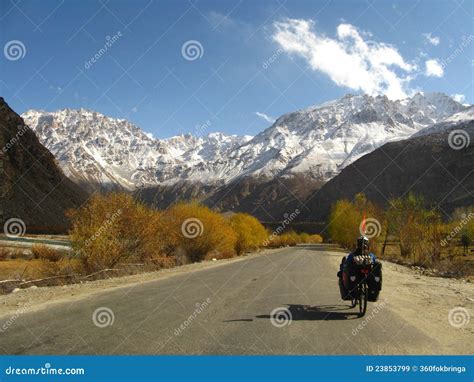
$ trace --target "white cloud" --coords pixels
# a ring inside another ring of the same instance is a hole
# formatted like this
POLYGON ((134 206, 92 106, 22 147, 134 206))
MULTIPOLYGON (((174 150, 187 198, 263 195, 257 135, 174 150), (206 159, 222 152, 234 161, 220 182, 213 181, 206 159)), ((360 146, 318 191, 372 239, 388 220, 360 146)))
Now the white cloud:
POLYGON ((424 36, 428 43, 429 43, 435 46, 439 45, 440 41, 440 39, 438 36, 434 36, 430 33, 423 33, 422 35, 424 36))
POLYGON ((270 123, 274 123, 276 119, 264 113, 259 112, 255 112, 256 115, 261 118, 270 123))
POLYGON ((293 19, 288 19, 284 21, 274 23, 275 32, 272 37, 286 52, 303 57, 313 70, 322 72, 329 76, 337 85, 364 92, 370 95, 386 94, 390 99, 398 99, 406 97, 411 92, 407 85, 414 77, 410 74, 417 69, 416 65, 406 62, 395 47, 385 43, 368 40, 369 34, 359 31, 355 26, 345 23, 338 25, 336 38, 330 38, 318 33, 314 29, 314 24, 311 20, 293 19))
POLYGON ((444 73, 444 70, 438 60, 434 59, 430 59, 425 62, 425 75, 427 76, 438 77, 442 77, 444 73))
POLYGON ((146 132, 144 132, 147 137, 151 139, 155 139, 152 133, 146 132))
POLYGON ((453 94, 452 97, 454 100, 460 103, 464 103, 465 101, 465 95, 461 94, 453 94))

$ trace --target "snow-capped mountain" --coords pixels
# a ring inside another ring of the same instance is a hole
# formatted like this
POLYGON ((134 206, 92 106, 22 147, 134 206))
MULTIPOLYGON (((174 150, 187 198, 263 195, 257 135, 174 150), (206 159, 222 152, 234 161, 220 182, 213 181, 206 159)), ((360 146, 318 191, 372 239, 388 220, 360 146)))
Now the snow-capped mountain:
POLYGON ((414 137, 423 136, 435 134, 440 132, 448 130, 455 126, 462 128, 463 123, 466 123, 474 120, 474 106, 469 106, 464 110, 460 112, 454 114, 445 119, 440 122, 423 129, 412 136, 414 137))
POLYGON ((320 180, 327 180, 338 174, 340 170, 360 157, 374 150, 387 142, 406 138, 420 130, 467 108, 446 95, 439 93, 421 94, 399 101, 392 101, 384 96, 373 97, 365 95, 358 96, 348 95, 339 100, 284 115, 278 119, 271 127, 255 137, 231 154, 229 167, 236 174, 273 176, 278 175, 290 176, 296 173, 307 173, 320 180))
POLYGON ((251 137, 230 136, 219 133, 212 133, 202 137, 195 137, 189 134, 177 136, 163 140, 154 139, 136 126, 126 120, 110 118, 93 111, 82 109, 76 110, 65 109, 53 112, 30 110, 22 115, 26 124, 34 130, 43 144, 55 155, 66 175, 78 183, 85 185, 112 187, 118 186, 131 190, 139 186, 173 183, 181 179, 193 180, 194 176, 206 174, 220 176, 214 172, 213 163, 219 158, 223 158, 236 147, 248 141, 251 137))
POLYGON ((387 142, 406 138, 429 126, 469 108, 441 93, 419 94, 403 100, 393 101, 384 96, 348 95, 338 100, 283 115, 273 125, 254 137, 229 136, 219 133, 214 133, 201 137, 182 135, 163 140, 154 139, 126 120, 110 118, 93 111, 68 109, 52 112, 31 110, 22 115, 25 121, 36 133, 43 144, 55 155, 66 174, 79 183, 119 185, 128 189, 143 185, 172 185, 184 180, 212 184, 227 184, 243 177, 271 179, 277 176, 286 177, 303 174, 317 180, 325 181, 335 176, 344 167, 387 142))

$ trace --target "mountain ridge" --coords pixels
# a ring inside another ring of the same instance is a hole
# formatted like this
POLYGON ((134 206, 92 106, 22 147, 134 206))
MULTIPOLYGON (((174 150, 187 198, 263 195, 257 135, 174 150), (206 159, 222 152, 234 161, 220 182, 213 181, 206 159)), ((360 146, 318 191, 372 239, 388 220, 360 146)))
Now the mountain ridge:
POLYGON ((342 98, 282 115, 270 126, 254 137, 229 135, 214 133, 197 137, 187 134, 165 139, 154 139, 135 125, 123 119, 114 119, 87 109, 65 109, 55 112, 29 110, 23 114, 26 122, 37 134, 41 142, 55 154, 65 173, 77 183, 88 186, 92 190, 102 187, 106 189, 121 188, 131 190, 154 186, 170 186, 185 181, 221 186, 250 177, 268 182, 276 177, 289 178, 303 174, 316 182, 324 182, 332 178, 349 164, 387 142, 406 138, 430 125, 468 108, 442 93, 417 93, 413 97, 393 102, 384 96, 347 95, 342 98))

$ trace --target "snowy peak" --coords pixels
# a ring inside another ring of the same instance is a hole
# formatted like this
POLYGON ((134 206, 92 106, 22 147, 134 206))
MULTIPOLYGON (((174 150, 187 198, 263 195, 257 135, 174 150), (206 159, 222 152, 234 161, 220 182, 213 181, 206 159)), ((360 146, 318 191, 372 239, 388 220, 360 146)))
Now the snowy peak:
POLYGON ((284 115, 277 119, 274 124, 254 137, 244 136, 231 136, 220 133, 212 133, 205 136, 181 135, 162 140, 155 139, 128 121, 107 117, 94 111, 83 109, 76 110, 68 109, 51 112, 30 110, 23 115, 24 120, 37 134, 41 142, 55 154, 66 174, 79 183, 107 186, 113 185, 131 189, 145 185, 174 184, 183 180, 211 184, 225 184, 242 177, 290 177, 303 174, 319 181, 325 181, 337 175, 342 168, 389 141, 405 139, 427 127, 464 113, 471 113, 470 109, 442 93, 417 93, 413 97, 402 100, 393 101, 384 96, 352 95, 284 115))
POLYGON ((442 120, 456 112, 462 111, 467 108, 442 93, 423 94, 418 93, 414 97, 399 101, 392 101, 384 96, 373 97, 366 95, 347 95, 340 99, 281 116, 274 124, 232 153, 231 160, 236 159, 231 168, 237 177, 239 173, 246 175, 260 175, 271 177, 276 175, 291 176, 297 173, 306 173, 320 180, 328 180, 350 163, 389 141, 407 138, 425 127, 442 120))
POLYGON ((83 185, 91 184, 94 189, 98 184, 108 188, 116 186, 131 190, 139 186, 156 184, 166 182, 174 182, 192 177, 192 168, 208 168, 209 162, 226 156, 229 151, 252 138, 250 137, 228 136, 220 133, 210 134, 203 137, 195 137, 189 134, 177 136, 164 140, 154 139, 135 125, 123 119, 114 119, 93 111, 82 109, 76 110, 64 109, 54 112, 30 110, 23 114, 24 120, 36 133, 42 143, 54 153, 64 171, 70 178, 83 185))

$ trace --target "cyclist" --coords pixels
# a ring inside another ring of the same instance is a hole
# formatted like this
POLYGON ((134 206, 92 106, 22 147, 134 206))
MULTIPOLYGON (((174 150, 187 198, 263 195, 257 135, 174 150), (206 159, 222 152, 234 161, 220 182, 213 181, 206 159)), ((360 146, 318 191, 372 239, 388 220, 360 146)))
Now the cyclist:
POLYGON ((342 276, 342 284, 347 291, 349 289, 348 274, 348 270, 355 264, 359 265, 366 264, 370 264, 375 265, 377 261, 376 257, 373 253, 369 251, 369 239, 364 236, 360 236, 357 240, 356 245, 356 249, 352 252, 342 259, 340 266, 340 271, 338 274, 339 277, 342 276))

